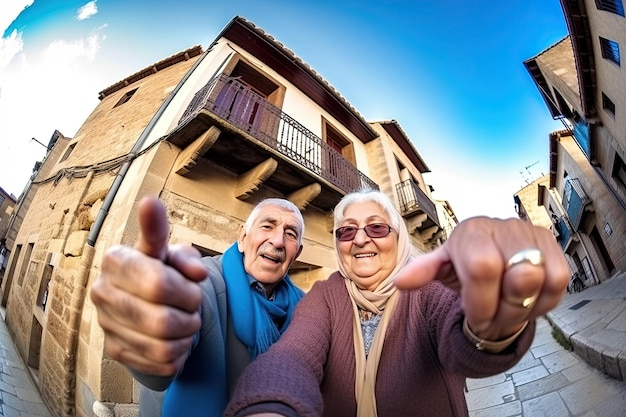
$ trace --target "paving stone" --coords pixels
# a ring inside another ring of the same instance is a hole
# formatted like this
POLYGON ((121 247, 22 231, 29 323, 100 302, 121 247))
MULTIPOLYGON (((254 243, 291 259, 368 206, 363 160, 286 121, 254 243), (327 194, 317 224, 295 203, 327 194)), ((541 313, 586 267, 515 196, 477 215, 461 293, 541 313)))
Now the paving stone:
POLYGON ((34 387, 30 387, 25 389, 16 387, 15 392, 16 390, 16 396, 24 401, 37 402, 41 403, 42 401, 40 395, 38 391, 36 391, 34 387))
POLYGON ((470 417, 511 417, 520 416, 522 412, 522 407, 520 401, 514 401, 509 403, 508 403, 484 409, 472 411, 469 413, 470 417))
POLYGON ((468 378, 466 381, 466 386, 468 390, 472 390, 498 384, 505 382, 507 378, 505 374, 499 374, 494 376, 483 378, 468 378))
POLYGON ((606 380, 599 378, 597 373, 593 372, 590 376, 564 387, 558 391, 572 413, 576 415, 593 410, 605 401, 613 396, 618 394, 619 392, 616 388, 608 384, 606 380))
POLYGON ((585 363, 579 362, 579 363, 560 372, 570 381, 574 382, 586 377, 592 373, 592 369, 589 365, 585 363))
POLYGON ((531 351, 534 357, 541 358, 550 354, 558 351, 563 350, 562 346, 555 342, 551 343, 545 344, 535 347, 531 347, 531 351))
POLYGON ((12 407, 8 406, 4 403, 1 408, 3 417, 21 417, 21 415, 19 411, 12 407))
POLYGON ((577 359, 573 356, 572 352, 561 350, 548 355, 542 358, 541 359, 547 369, 551 373, 555 373, 574 365, 577 363, 577 359))
POLYGON ((530 399, 526 401, 522 401, 522 409, 525 416, 542 417, 553 417, 557 416, 562 417, 571 416, 565 404, 556 391, 539 397, 530 399))
POLYGON ((555 373, 539 380, 528 383, 517 387, 518 398, 523 401, 538 397, 565 387, 571 383, 560 373, 555 373))
POLYGON ((607 417, 623 417, 626 413, 626 392, 621 391, 616 395, 612 396, 597 406, 594 411, 598 416, 607 417))
POLYGON ((513 381, 516 386, 522 385, 539 379, 544 377, 549 374, 546 368, 542 365, 518 372, 512 374, 513 381))
POLYGON ((502 383, 478 389, 466 393, 466 398, 469 410, 477 410, 505 403, 514 399, 515 391, 512 381, 506 381, 502 383))

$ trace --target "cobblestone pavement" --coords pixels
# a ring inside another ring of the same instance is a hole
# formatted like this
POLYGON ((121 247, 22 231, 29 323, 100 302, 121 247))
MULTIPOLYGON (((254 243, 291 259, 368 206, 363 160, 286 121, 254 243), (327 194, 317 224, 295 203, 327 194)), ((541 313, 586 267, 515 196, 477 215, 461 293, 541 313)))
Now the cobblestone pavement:
POLYGON ((5 417, 50 417, 52 416, 48 409, 43 402, 38 391, 21 358, 18 354, 4 320, 4 312, 2 309, 0 320, 0 416, 5 417))
POLYGON ((554 340, 550 323, 543 318, 538 320, 535 338, 531 349, 517 365, 504 373, 492 377, 479 379, 468 379, 466 397, 471 417, 511 417, 515 416, 530 417, 540 416, 561 417, 626 417, 626 382, 614 379, 593 367, 573 352, 565 349, 554 340))

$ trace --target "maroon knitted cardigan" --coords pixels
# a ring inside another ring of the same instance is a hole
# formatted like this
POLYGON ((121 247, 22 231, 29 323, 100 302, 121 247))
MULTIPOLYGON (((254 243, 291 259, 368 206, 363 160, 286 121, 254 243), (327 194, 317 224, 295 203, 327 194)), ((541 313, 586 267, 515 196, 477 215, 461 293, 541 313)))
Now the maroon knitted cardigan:
MULTIPOLYGON (((516 364, 531 346, 536 324, 532 321, 515 343, 501 353, 495 354, 477 350, 462 333, 463 314, 456 294, 438 282, 432 282, 421 289, 401 293, 393 317, 388 326, 377 374, 376 393, 378 417, 429 416, 467 416, 468 412, 463 390, 466 377, 484 377, 501 373, 516 364)), ((256 412, 284 412, 287 407, 293 411, 287 415, 308 416, 348 417, 356 415, 352 306, 343 279, 337 272, 327 280, 316 283, 297 307, 291 325, 279 341, 251 364, 240 378, 237 389, 225 413, 225 417, 243 416, 256 412)))

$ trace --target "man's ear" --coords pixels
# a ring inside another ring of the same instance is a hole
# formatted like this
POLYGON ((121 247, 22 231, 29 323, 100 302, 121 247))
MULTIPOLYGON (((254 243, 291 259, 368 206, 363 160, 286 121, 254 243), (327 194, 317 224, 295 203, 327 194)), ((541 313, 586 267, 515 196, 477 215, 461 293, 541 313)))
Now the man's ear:
POLYGON ((300 245, 297 253, 294 259, 294 260, 298 258, 300 255, 303 248, 303 245, 300 245))
POLYGON ((246 235, 245 227, 242 225, 240 228, 238 235, 237 241, 238 249, 239 252, 242 253, 244 252, 243 242, 246 235))

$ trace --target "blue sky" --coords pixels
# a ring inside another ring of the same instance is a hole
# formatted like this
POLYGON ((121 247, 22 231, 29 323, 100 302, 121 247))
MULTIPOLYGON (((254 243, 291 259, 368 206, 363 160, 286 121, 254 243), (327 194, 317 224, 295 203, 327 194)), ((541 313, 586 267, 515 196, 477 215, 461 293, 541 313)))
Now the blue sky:
POLYGON ((71 138, 98 103, 98 92, 133 73, 179 51, 200 44, 206 49, 228 22, 237 15, 245 17, 290 49, 337 89, 368 121, 396 119, 401 125, 432 171, 425 175, 425 181, 436 189, 432 197, 449 201, 460 220, 477 215, 506 218, 515 216, 513 194, 533 179, 549 171, 548 133, 563 126, 552 119, 522 63, 568 35, 559 0, 450 0, 443 2, 427 0, 381 1, 347 0, 319 0, 314 2, 237 0, 181 0, 174 2, 139 0, 97 0, 92 2, 67 0, 3 0, 0 6, 0 27, 4 31, 0 46, 0 187, 19 197, 30 176, 33 165, 45 155, 45 148, 31 138, 47 144, 55 129, 71 138))

